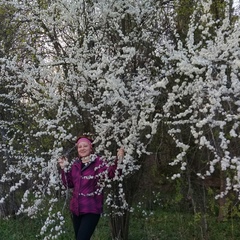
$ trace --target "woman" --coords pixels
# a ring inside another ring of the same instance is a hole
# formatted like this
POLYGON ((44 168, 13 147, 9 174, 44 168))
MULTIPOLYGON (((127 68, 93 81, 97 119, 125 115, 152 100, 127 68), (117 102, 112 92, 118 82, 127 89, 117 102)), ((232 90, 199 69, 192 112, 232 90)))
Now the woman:
POLYGON ((70 209, 72 213, 72 217, 76 240, 90 240, 91 237, 96 227, 103 209, 103 186, 101 186, 102 180, 105 178, 112 178, 118 173, 117 168, 117 164, 120 162, 124 155, 124 151, 121 147, 117 153, 118 158, 113 166, 107 166, 107 163, 102 160, 99 156, 93 154, 93 142, 88 136, 82 136, 77 139, 76 144, 78 155, 79 156, 69 169, 67 169, 68 162, 66 158, 60 158, 58 162, 61 168, 61 173, 63 184, 68 188, 73 188, 73 192, 70 204, 70 209))

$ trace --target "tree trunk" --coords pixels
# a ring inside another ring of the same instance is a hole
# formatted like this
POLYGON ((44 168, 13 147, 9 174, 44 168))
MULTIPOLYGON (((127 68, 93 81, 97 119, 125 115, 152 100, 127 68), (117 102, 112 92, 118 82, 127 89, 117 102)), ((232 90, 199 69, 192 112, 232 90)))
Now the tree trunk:
MULTIPOLYGON (((226 208, 225 203, 226 205, 226 197, 225 195, 223 196, 219 199, 219 206, 218 221, 223 221, 225 219, 226 215, 226 208)), ((225 191, 226 187, 226 176, 225 171, 220 170, 220 193, 225 191)))
POLYGON ((140 180, 142 175, 142 169, 140 169, 132 175, 123 181, 123 185, 125 196, 126 201, 128 205, 128 208, 121 208, 122 204, 122 203, 119 199, 119 190, 118 186, 114 186, 114 190, 116 198, 113 200, 115 205, 118 207, 120 214, 116 213, 115 209, 111 209, 110 223, 111 227, 112 239, 115 240, 128 240, 129 226, 131 212, 128 209, 132 207, 135 193, 138 189, 140 180))
POLYGON ((123 215, 120 216, 116 215, 111 216, 111 223, 112 239, 117 240, 127 240, 128 238, 129 227, 130 217, 130 212, 128 211, 124 211, 123 215))

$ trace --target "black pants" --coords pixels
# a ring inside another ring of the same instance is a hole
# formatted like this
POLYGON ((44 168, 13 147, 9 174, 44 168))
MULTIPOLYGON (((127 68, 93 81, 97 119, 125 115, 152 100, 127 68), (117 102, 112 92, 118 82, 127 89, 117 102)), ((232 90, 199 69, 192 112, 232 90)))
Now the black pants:
POLYGON ((88 213, 90 214, 86 214, 80 215, 78 216, 73 214, 72 217, 76 240, 90 240, 91 237, 96 227, 100 217, 100 214, 96 214, 88 213))

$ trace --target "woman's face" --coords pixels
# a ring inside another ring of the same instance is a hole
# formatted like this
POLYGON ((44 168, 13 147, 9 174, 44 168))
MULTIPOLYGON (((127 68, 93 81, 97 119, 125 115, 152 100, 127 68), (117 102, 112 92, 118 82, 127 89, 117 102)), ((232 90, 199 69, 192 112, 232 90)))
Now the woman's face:
POLYGON ((80 157, 85 157, 90 155, 92 151, 92 147, 90 143, 83 141, 81 141, 81 142, 77 144, 77 148, 78 154, 80 157))

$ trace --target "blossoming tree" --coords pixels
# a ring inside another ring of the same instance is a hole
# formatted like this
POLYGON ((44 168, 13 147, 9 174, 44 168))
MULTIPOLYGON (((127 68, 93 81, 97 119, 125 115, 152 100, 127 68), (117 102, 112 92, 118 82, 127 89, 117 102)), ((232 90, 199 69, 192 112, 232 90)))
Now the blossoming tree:
MULTIPOLYGON (((12 49, 1 60, 2 64, 1 73, 3 86, 2 101, 7 98, 1 123, 2 135, 1 150, 3 154, 3 166, 6 170, 2 174, 1 181, 5 186, 1 200, 2 204, 21 188, 26 189, 21 197, 20 207, 16 207, 17 214, 25 213, 32 217, 36 217, 46 205, 44 203, 48 200, 49 213, 41 232, 45 239, 56 238, 62 232, 63 217, 60 211, 54 212, 54 206, 58 200, 55 195, 59 190, 59 175, 57 167, 57 158, 67 149, 72 149, 76 135, 85 132, 94 133, 97 147, 96 151, 102 153, 107 159, 111 159, 114 148, 124 146, 126 150, 121 179, 117 179, 120 187, 124 177, 139 168, 137 158, 146 152, 147 145, 156 130, 158 119, 151 119, 151 115, 154 111, 154 100, 158 93, 154 88, 154 84, 158 81, 158 89, 165 87, 165 81, 161 82, 157 74, 152 74, 155 62, 150 58, 154 50, 150 43, 155 39, 159 39, 159 33, 154 33, 152 19, 161 21, 160 9, 157 11, 151 7, 151 2, 109 1, 2 1, 2 6, 7 11, 9 7, 14 13, 12 23, 19 26, 12 49)), ((117 193, 122 200, 121 206, 116 206, 112 200, 114 196, 108 194, 107 201, 119 213, 121 209, 129 209, 122 190, 117 193)))
POLYGON ((171 135, 180 151, 170 165, 175 166, 179 166, 180 171, 172 176, 173 179, 179 178, 195 164, 195 168, 190 171, 192 176, 194 172, 203 182, 211 176, 217 177, 219 181, 220 190, 216 196, 220 203, 219 220, 223 219, 225 215, 224 211, 227 193, 234 191, 239 196, 239 132, 239 72, 240 68, 239 49, 240 40, 239 21, 234 22, 232 15, 231 4, 222 9, 222 18, 217 19, 211 11, 212 1, 199 1, 198 6, 193 12, 191 16, 186 38, 182 38, 176 33, 176 44, 174 47, 169 43, 169 51, 162 51, 160 47, 159 56, 163 55, 166 66, 169 66, 168 75, 169 82, 171 81, 171 89, 168 88, 168 98, 162 109, 170 127, 168 133, 171 135))

